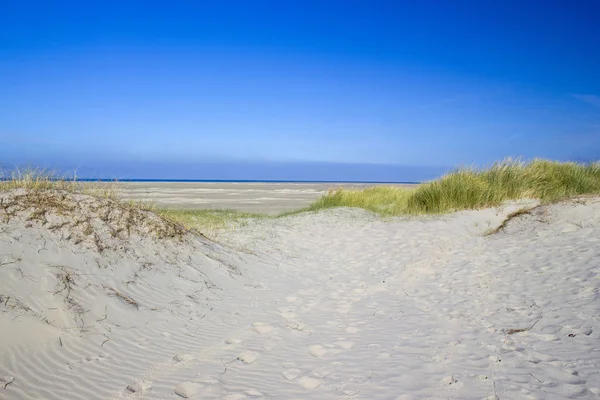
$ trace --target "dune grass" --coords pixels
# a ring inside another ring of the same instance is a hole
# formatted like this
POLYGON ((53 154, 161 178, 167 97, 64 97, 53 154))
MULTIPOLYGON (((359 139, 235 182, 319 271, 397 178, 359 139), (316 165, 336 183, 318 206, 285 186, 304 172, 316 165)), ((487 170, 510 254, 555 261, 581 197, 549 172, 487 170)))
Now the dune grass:
POLYGON ((40 191, 57 190, 72 193, 77 193, 90 195, 95 197, 108 198, 115 200, 117 199, 115 188, 116 182, 88 182, 78 181, 76 175, 69 177, 61 175, 54 171, 40 168, 29 168, 25 169, 16 169, 9 171, 0 170, 0 191, 16 189, 23 189, 31 191, 40 191))
POLYGON ((283 217, 304 212, 336 207, 354 207, 366 209, 383 216, 393 216, 448 213, 461 210, 485 208, 499 205, 505 201, 526 198, 540 199, 543 204, 581 195, 600 195, 600 162, 585 164, 557 162, 537 159, 529 162, 507 159, 485 168, 460 168, 436 180, 412 188, 388 186, 377 186, 361 190, 337 189, 328 193, 306 208, 273 216, 240 212, 233 210, 220 210, 198 209, 188 210, 160 208, 150 203, 118 200, 115 184, 81 182, 71 178, 58 178, 51 172, 33 169, 0 174, 0 191, 20 188, 35 191, 59 190, 74 193, 80 193, 115 200, 128 207, 151 211, 174 224, 212 236, 222 229, 245 224, 249 219, 283 217))
POLYGON ((503 201, 527 198, 539 199, 543 204, 579 195, 600 194, 600 162, 585 164, 568 162, 564 163, 538 159, 529 162, 507 159, 484 169, 470 168, 460 168, 434 181, 423 184, 414 189, 395 187, 377 187, 360 190, 339 189, 331 192, 311 205, 310 210, 316 210, 333 207, 360 207, 385 216, 413 215, 418 214, 439 214, 468 209, 478 209, 500 205, 503 201))
POLYGON ((214 237, 219 231, 236 226, 244 225, 250 219, 267 218, 268 216, 261 214, 248 213, 227 209, 223 210, 211 209, 177 209, 153 207, 152 210, 156 213, 189 229, 200 232, 209 237, 214 237))
POLYGON ((76 179, 71 179, 59 176, 54 172, 49 170, 34 168, 16 169, 9 171, 0 170, 0 190, 24 189, 31 190, 53 190, 77 191, 78 186, 76 179))
POLYGON ((319 199, 306 209, 308 211, 316 211, 321 209, 344 206, 349 207, 363 208, 382 215, 401 215, 407 213, 407 206, 409 199, 413 194, 416 189, 390 186, 376 186, 360 190, 346 189, 341 188, 330 192, 319 199))

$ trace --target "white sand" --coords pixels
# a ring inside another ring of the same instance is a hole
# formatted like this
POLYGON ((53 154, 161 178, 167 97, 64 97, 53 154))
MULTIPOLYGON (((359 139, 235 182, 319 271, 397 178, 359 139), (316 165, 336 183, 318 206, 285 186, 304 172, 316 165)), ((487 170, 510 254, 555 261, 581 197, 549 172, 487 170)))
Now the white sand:
POLYGON ((600 397, 600 199, 544 207, 517 218, 498 234, 485 237, 480 234, 499 223, 515 206, 434 218, 383 221, 362 210, 342 209, 259 222, 223 236, 219 245, 202 238, 156 240, 136 233, 125 239, 100 236, 104 249, 100 254, 93 241, 76 244, 65 229, 23 220, 26 212, 0 223, 0 398, 11 399, 428 399, 588 399, 600 397))

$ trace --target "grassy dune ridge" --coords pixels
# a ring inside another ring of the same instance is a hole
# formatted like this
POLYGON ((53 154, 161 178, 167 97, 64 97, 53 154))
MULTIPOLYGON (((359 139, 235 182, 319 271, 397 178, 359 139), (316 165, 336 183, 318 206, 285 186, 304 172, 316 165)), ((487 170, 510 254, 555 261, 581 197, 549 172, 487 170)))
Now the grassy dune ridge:
POLYGON ((211 236, 224 228, 245 223, 248 219, 275 218, 308 211, 315 211, 336 207, 356 207, 366 209, 384 216, 392 216, 447 213, 467 209, 475 209, 496 206, 505 201, 526 198, 535 198, 547 203, 579 195, 600 195, 600 162, 585 164, 552 161, 537 159, 529 162, 507 159, 485 168, 460 168, 436 180, 411 188, 388 186, 377 186, 360 190, 346 189, 333 190, 306 208, 276 216, 245 213, 232 210, 182 210, 157 207, 146 202, 125 202, 118 200, 114 184, 82 182, 72 178, 68 179, 47 171, 34 169, 0 173, 0 191, 24 189, 32 192, 54 190, 73 193, 81 193, 117 201, 130 207, 153 212, 165 219, 182 226, 202 232, 211 236))
POLYGON ((505 201, 526 198, 535 198, 547 203, 579 195, 600 194, 600 162, 581 164, 570 162, 564 163, 538 159, 529 162, 507 159, 486 168, 460 168, 436 180, 421 185, 414 189, 391 187, 374 187, 362 190, 339 189, 329 193, 310 206, 310 210, 344 206, 364 208, 379 214, 390 216, 445 213, 468 209, 475 209, 496 206, 505 201))

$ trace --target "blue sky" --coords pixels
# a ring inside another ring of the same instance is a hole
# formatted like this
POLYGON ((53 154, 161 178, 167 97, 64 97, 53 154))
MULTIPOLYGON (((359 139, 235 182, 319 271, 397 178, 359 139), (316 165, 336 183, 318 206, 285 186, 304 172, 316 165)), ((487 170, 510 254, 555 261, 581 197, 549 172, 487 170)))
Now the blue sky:
POLYGON ((78 170, 93 177, 220 179, 301 179, 419 180, 430 178, 452 165, 489 163, 511 155, 585 161, 600 159, 600 27, 596 19, 600 12, 599 1, 349 1, 179 1, 111 2, 24 1, 3 3, 0 12, 0 162, 6 165, 31 164, 78 170), (239 178, 234 177, 233 165, 238 166, 239 178))

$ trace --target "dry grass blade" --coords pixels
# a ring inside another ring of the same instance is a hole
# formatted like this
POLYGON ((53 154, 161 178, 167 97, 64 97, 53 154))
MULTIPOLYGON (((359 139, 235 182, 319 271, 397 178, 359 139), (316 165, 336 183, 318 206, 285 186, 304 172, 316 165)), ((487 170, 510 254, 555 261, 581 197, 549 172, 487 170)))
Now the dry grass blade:
POLYGON ((507 335, 529 331, 542 319, 540 318, 533 323, 531 327, 526 328, 514 329, 509 329, 505 331, 507 335))
POLYGON ((109 287, 103 286, 106 292, 111 296, 119 298, 119 299, 127 304, 132 306, 137 309, 139 309, 139 304, 135 300, 128 296, 121 293, 114 289, 109 287))
POLYGON ((500 225, 495 228, 489 230, 484 233, 483 236, 489 236, 500 232, 505 229, 508 223, 513 219, 520 216, 525 215, 529 215, 536 207, 531 208, 522 208, 511 213, 504 219, 500 225))

